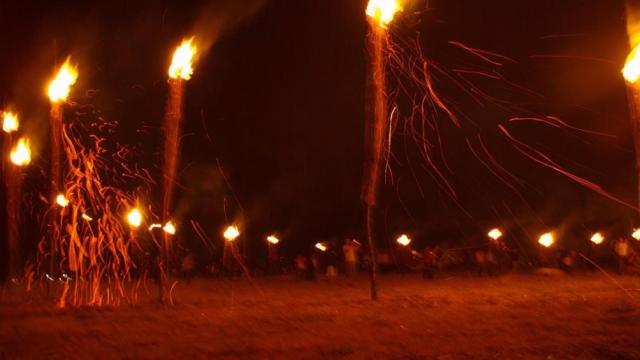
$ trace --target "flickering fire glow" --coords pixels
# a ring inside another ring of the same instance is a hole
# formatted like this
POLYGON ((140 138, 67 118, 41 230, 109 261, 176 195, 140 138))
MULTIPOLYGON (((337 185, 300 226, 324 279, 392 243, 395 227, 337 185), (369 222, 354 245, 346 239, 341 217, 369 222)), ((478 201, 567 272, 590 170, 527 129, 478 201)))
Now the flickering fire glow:
POLYGON ((275 245, 279 243, 280 240, 274 235, 271 235, 267 237, 267 241, 271 244, 275 245))
POLYGON ((237 226, 232 225, 232 226, 227 227, 223 235, 225 239, 231 242, 235 240, 240 234, 239 230, 237 226))
POLYGON ((411 242, 412 241, 407 235, 403 234, 397 238, 397 242, 401 245, 407 247, 411 242))
POLYGON ((159 229, 163 227, 162 224, 156 223, 152 224, 151 224, 148 229, 150 231, 154 229, 159 229))
POLYGON ((634 229, 632 235, 633 238, 640 241, 640 228, 636 228, 638 229, 634 229))
POLYGON ((175 50, 168 73, 170 78, 177 79, 189 80, 193 73, 193 62, 194 58, 197 53, 197 47, 193 43, 194 37, 183 41, 179 47, 175 50))
POLYGON ((396 13, 401 10, 398 0, 370 0, 367 6, 366 11, 366 15, 373 19, 380 27, 385 28, 392 22, 396 13))
POLYGON ((70 64, 70 58, 67 59, 58 72, 54 80, 50 84, 48 90, 48 95, 51 102, 56 103, 64 101, 68 98, 70 92, 71 86, 76 83, 78 76, 77 68, 70 64))
POLYGON ((142 223, 142 215, 140 211, 136 208, 133 208, 127 215, 127 220, 131 227, 136 228, 138 228, 142 223))
POLYGON ((543 234, 540 238, 539 237, 538 243, 547 248, 553 245, 555 241, 554 236, 551 232, 543 234))
POLYGON ((92 221, 93 219, 93 218, 85 213, 84 212, 81 216, 84 220, 88 221, 92 221))
POLYGON ((623 76, 627 82, 631 83, 635 83, 640 77, 640 55, 639 51, 640 45, 638 45, 631 51, 626 61, 622 71, 623 76))
POLYGON ((176 232, 176 226, 172 221, 168 221, 164 226, 163 228, 164 232, 169 234, 174 235, 176 232))
POLYGON ((18 116, 16 114, 9 112, 3 112, 3 121, 2 128, 5 133, 10 133, 14 132, 18 130, 19 126, 18 116))
POLYGON ((598 233, 593 234, 590 240, 593 243, 597 245, 601 244, 603 243, 605 239, 603 235, 601 233, 597 232, 598 233))
POLYGON ((488 236, 494 240, 498 240, 499 238, 503 236, 503 234, 499 229, 495 228, 496 229, 492 229, 488 234, 488 236))
POLYGON ((28 138, 20 138, 17 143, 13 150, 11 151, 10 155, 10 159, 12 163, 18 166, 24 166, 28 165, 31 161, 31 151, 28 138))
POLYGON ((318 243, 316 243, 315 248, 316 248, 321 251, 323 252, 327 251, 328 248, 327 247, 324 243, 320 242, 318 243))
POLYGON ((69 204, 69 200, 66 198, 64 194, 58 194, 56 198, 56 202, 60 207, 64 208, 68 206, 69 204))

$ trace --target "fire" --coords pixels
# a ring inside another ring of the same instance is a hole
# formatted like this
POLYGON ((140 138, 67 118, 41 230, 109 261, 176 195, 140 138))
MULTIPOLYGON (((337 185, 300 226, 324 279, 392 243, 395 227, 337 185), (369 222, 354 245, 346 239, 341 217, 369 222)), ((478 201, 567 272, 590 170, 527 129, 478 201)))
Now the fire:
POLYGON ((412 241, 407 235, 403 234, 399 237, 398 236, 397 242, 401 245, 407 247, 411 242, 412 241))
POLYGON ((632 237, 635 239, 640 241, 640 228, 637 228, 636 230, 635 228, 632 234, 632 237))
POLYGON ((18 130, 19 126, 18 116, 16 114, 9 112, 3 112, 3 121, 2 128, 5 133, 9 133, 14 132, 18 130))
POLYGON ((267 241, 271 244, 275 245, 279 243, 280 241, 275 235, 271 235, 267 237, 267 241))
POLYGON ((131 227, 136 228, 140 226, 142 222, 142 215, 140 211, 136 208, 133 208, 127 215, 127 220, 131 227))
POLYGON ((88 215, 85 213, 83 213, 82 216, 83 219, 87 221, 93 221, 93 218, 88 215))
POLYGON ((29 140, 25 138, 20 138, 17 144, 10 154, 10 159, 12 163, 18 166, 25 166, 29 164, 31 160, 31 152, 29 142, 29 140))
POLYGON ((70 58, 68 58, 63 65, 62 65, 55 78, 50 84, 48 90, 48 95, 51 102, 54 103, 65 101, 70 93, 71 86, 76 83, 78 76, 77 68, 70 64, 70 58))
POLYGON ((162 224, 155 223, 151 225, 150 225, 148 229, 150 231, 154 229, 158 229, 163 227, 162 224))
POLYGON ((176 225, 171 221, 169 221, 164 225, 163 230, 167 233, 173 235, 176 233, 176 225))
POLYGON ((237 238, 240 234, 238 227, 231 225, 233 226, 228 226, 223 235, 225 239, 232 242, 233 241, 237 238))
POLYGON ((327 251, 328 248, 327 247, 324 243, 320 242, 318 243, 316 243, 315 247, 319 250, 323 252, 327 251))
POLYGON ((393 21, 395 14, 401 10, 401 7, 398 0, 370 0, 366 9, 366 15, 375 20, 380 27, 385 28, 393 21))
POLYGON ((488 234, 489 237, 495 240, 498 240, 501 236, 502 238, 503 234, 499 229, 495 228, 496 229, 492 229, 488 234))
POLYGON ((68 206, 69 202, 69 201, 65 196, 64 194, 58 194, 56 198, 56 202, 60 207, 64 208, 68 206))
POLYGON ((603 243, 605 239, 603 235, 600 233, 596 233, 591 237, 590 241, 595 244, 598 245, 603 243))
POLYGON ((542 245, 547 248, 554 244, 555 241, 554 236, 551 232, 543 234, 540 238, 539 237, 538 243, 542 245))
POLYGON ((623 77, 630 83, 635 83, 640 77, 640 56, 639 52, 640 44, 632 50, 627 58, 626 62, 622 71, 623 77))
POLYGON ((197 47, 193 43, 193 37, 187 40, 183 40, 182 44, 178 47, 174 53, 168 73, 170 78, 177 79, 189 80, 193 73, 193 59, 197 52, 197 47))

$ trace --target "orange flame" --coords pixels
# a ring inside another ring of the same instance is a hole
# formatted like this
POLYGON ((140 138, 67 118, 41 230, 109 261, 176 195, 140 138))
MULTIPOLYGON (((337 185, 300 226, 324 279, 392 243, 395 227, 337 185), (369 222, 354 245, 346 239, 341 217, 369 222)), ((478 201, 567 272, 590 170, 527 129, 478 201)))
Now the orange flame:
POLYGON ((553 245, 555 241, 553 233, 549 233, 551 232, 543 234, 540 238, 539 237, 538 243, 547 248, 553 245))
POLYGON ((237 226, 228 226, 223 235, 225 239, 231 242, 235 240, 240 234, 239 230, 237 226))
POLYGON ((640 78, 640 56, 639 51, 640 45, 634 47, 628 56, 625 63, 622 73, 626 81, 633 84, 640 78))
POLYGON ((502 238, 503 234, 499 229, 495 228, 496 229, 492 229, 487 235, 491 238, 495 240, 498 240, 501 236, 502 238))
POLYGON ((412 240, 407 235, 403 234, 399 237, 398 236, 397 242, 401 245, 406 247, 407 246, 411 243, 412 240))
POLYGON ((48 88, 48 95, 51 102, 56 103, 66 101, 70 92, 71 86, 76 83, 78 76, 77 67, 70 65, 70 56, 61 67, 55 78, 50 84, 48 88))
POLYGON ((605 240, 604 236, 600 233, 596 233, 591 237, 590 241, 597 245, 602 244, 604 241, 605 240))
POLYGON ((18 116, 16 114, 9 112, 3 112, 3 121, 2 128, 4 132, 9 133, 14 132, 18 130, 19 126, 18 116))
POLYGON ((56 202, 60 207, 64 208, 68 206, 69 202, 69 201, 65 196, 64 194, 58 194, 56 198, 56 202))
POLYGON ((10 152, 10 159, 12 163, 18 166, 24 166, 28 165, 31 161, 31 152, 28 138, 20 138, 14 149, 10 152))
POLYGON ((385 28, 393 21, 394 17, 397 12, 401 11, 401 7, 398 0, 370 0, 366 9, 366 15, 373 19, 381 28, 385 28))
POLYGON ((267 241, 272 244, 275 245, 279 243, 280 241, 275 235, 271 235, 267 237, 267 241))
POLYGON ((194 37, 183 41, 173 54, 172 62, 168 72, 170 78, 177 79, 189 80, 193 73, 193 59, 197 52, 197 47, 193 43, 194 37))
POLYGON ((640 241, 640 228, 637 228, 633 230, 632 237, 635 239, 640 241))
POLYGON ((319 250, 323 252, 326 252, 328 248, 327 247, 324 243, 318 242, 320 243, 316 243, 315 247, 319 250))
POLYGON ((136 208, 133 208, 127 215, 127 220, 131 227, 136 228, 138 228, 142 223, 142 215, 140 211, 136 208))

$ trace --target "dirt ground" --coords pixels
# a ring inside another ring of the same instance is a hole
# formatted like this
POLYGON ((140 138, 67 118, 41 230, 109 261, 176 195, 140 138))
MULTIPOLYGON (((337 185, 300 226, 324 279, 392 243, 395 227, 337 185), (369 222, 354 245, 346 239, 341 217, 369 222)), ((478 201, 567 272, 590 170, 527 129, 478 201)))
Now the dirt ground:
POLYGON ((6 284, 0 296, 0 359, 29 358, 59 359, 106 358, 314 359, 319 358, 392 359, 640 359, 640 277, 619 277, 615 278, 637 298, 632 299, 609 280, 597 273, 574 276, 512 275, 494 278, 484 278, 461 276, 426 282, 414 274, 382 276, 380 280, 380 301, 369 301, 367 278, 322 280, 311 283, 284 277, 256 279, 254 285, 243 279, 180 281, 175 289, 176 306, 170 307, 151 303, 152 293, 141 305, 112 308, 70 308, 58 310, 49 302, 29 298, 6 284))

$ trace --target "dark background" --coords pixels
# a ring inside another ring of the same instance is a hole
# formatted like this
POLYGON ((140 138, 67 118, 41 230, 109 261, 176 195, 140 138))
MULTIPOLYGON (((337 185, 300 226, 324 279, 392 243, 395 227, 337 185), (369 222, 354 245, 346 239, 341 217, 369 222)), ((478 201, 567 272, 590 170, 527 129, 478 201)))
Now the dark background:
MULTIPOLYGON (((209 45, 197 63, 193 79, 187 84, 180 191, 176 211, 186 244, 192 236, 187 220, 196 219, 215 238, 225 222, 241 221, 247 244, 263 247, 265 234, 276 230, 282 237, 285 253, 296 254, 317 240, 362 235, 362 205, 359 198, 362 171, 366 70, 364 1, 329 0, 201 1, 109 1, 0 2, 0 104, 19 110, 25 131, 35 139, 38 166, 47 169, 47 103, 45 87, 58 63, 71 53, 81 75, 72 93, 85 95, 91 89, 96 106, 119 125, 118 140, 138 150, 143 165, 158 175, 160 167, 160 128, 167 90, 166 72, 172 51, 184 36, 194 34, 209 45)), ((395 36, 412 39, 419 35, 427 56, 446 66, 473 65, 477 60, 447 44, 452 40, 506 55, 518 61, 500 69, 511 81, 543 95, 518 104, 532 113, 558 116, 572 125, 614 135, 601 137, 534 124, 508 125, 516 137, 549 155, 565 168, 598 184, 626 202, 635 203, 633 154, 624 85, 620 71, 628 50, 622 1, 600 0, 534 1, 415 0, 391 27, 395 36)), ((384 187, 380 209, 381 239, 390 239, 403 230, 412 234, 419 244, 448 242, 467 243, 482 241, 487 228, 499 223, 529 245, 541 230, 557 229, 584 242, 587 232, 602 228, 613 233, 629 231, 635 213, 522 156, 497 129, 497 124, 504 124, 509 115, 490 106, 472 105, 459 98, 459 90, 442 84, 441 96, 460 106, 474 126, 458 131, 443 123, 443 149, 453 168, 447 176, 457 193, 455 201, 438 188, 422 164, 411 139, 397 132, 393 152, 401 154, 393 164, 395 180, 384 187), (474 139, 479 134, 502 165, 527 183, 516 192, 501 183, 465 149, 465 139, 474 139)), ((501 84, 484 86, 486 93, 500 93, 501 84)))

